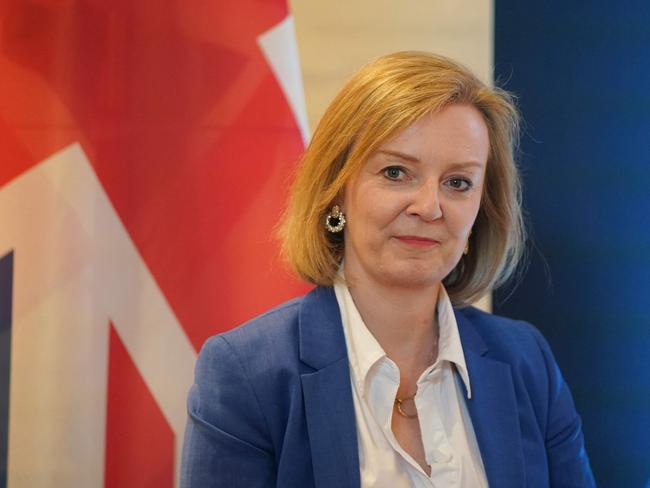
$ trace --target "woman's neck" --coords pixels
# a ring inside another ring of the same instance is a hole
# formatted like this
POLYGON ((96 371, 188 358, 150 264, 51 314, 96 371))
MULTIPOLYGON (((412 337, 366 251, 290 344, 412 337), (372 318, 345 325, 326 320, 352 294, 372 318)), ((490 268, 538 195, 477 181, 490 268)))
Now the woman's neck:
POLYGON ((436 306, 441 283, 434 284, 429 287, 417 290, 383 286, 356 279, 348 280, 348 288, 356 306, 367 327, 390 358, 400 366, 413 367, 425 360, 430 363, 432 352, 435 359, 437 352, 438 325, 436 318, 436 306))

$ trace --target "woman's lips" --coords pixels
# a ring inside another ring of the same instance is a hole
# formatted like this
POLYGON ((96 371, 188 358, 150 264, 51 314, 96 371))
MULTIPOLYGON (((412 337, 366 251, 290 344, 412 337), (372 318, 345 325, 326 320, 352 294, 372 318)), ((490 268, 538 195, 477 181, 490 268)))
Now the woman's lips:
POLYGON ((395 236, 399 241, 410 246, 423 248, 432 247, 441 243, 434 239, 424 237, 416 236, 395 236))

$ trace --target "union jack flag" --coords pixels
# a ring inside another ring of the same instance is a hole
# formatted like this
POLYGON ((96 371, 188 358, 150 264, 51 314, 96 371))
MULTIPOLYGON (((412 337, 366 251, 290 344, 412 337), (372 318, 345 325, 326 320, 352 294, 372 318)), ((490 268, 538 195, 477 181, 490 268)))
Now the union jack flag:
POLYGON ((176 485, 185 418, 185 400, 198 350, 208 336, 232 327, 275 303, 304 291, 304 286, 289 277, 279 262, 272 235, 286 195, 287 180, 307 138, 306 116, 292 21, 285 0, 239 1, 70 0, 53 3, 40 0, 7 0, 0 4, 0 487, 170 487, 176 485))

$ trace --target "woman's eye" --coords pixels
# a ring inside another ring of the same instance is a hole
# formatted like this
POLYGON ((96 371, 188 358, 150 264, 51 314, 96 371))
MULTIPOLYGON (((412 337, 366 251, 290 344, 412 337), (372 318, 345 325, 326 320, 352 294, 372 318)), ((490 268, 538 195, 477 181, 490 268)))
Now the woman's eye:
POLYGON ((448 186, 455 190, 462 191, 467 191, 472 188, 472 183, 469 179, 458 177, 451 177, 447 182, 448 186))
POLYGON ((399 180, 403 178, 405 176, 404 171, 402 168, 396 166, 392 166, 384 169, 383 172, 384 176, 391 180, 399 180))

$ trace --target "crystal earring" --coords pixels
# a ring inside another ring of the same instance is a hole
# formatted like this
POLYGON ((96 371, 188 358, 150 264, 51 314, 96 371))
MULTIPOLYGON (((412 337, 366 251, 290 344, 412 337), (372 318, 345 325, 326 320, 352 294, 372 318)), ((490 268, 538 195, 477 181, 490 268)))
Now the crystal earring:
POLYGON ((325 219, 325 226, 328 231, 332 233, 337 233, 342 231, 346 223, 345 217, 343 213, 338 205, 334 205, 331 211, 327 215, 325 219))

